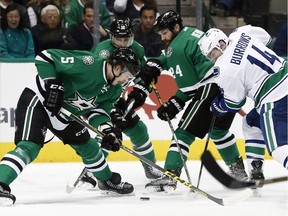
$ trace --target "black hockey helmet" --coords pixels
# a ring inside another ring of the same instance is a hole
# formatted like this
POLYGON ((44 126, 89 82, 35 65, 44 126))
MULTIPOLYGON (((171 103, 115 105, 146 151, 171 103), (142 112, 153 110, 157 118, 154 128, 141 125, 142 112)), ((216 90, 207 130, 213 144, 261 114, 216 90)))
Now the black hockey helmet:
POLYGON ((175 25, 178 24, 179 24, 181 29, 183 28, 182 19, 180 15, 176 12, 172 10, 168 10, 168 11, 160 15, 157 19, 154 25, 155 29, 157 32, 166 28, 167 28, 171 31, 173 31, 175 25))
POLYGON ((132 24, 130 19, 127 17, 115 17, 110 26, 110 34, 116 37, 131 37, 133 34, 132 24))
POLYGON ((118 64, 121 65, 122 69, 122 71, 126 71, 127 70, 134 76, 136 76, 140 71, 140 69, 141 65, 139 60, 134 52, 131 48, 122 47, 114 50, 110 57, 109 56, 108 63, 109 63, 113 66, 118 64))

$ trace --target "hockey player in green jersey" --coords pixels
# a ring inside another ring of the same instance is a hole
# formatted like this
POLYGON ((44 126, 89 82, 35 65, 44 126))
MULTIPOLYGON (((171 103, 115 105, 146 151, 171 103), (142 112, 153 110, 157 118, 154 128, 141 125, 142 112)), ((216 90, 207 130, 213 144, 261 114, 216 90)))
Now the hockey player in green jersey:
MULTIPOLYGON (((173 11, 168 11, 159 16, 155 24, 155 28, 161 36, 161 38, 165 45, 165 53, 158 58, 163 68, 169 70, 172 74, 178 86, 178 92, 166 102, 157 110, 158 117, 162 120, 167 121, 167 113, 169 119, 173 119, 179 112, 183 110, 187 102, 189 102, 175 132, 180 148, 186 162, 189 152, 189 146, 194 142, 196 137, 200 138, 204 138, 208 131, 212 121, 213 115, 210 111, 210 105, 215 96, 219 94, 219 87, 214 83, 209 83, 209 78, 211 78, 213 62, 208 60, 202 53, 197 43, 204 33, 201 31, 192 27, 183 26, 181 18, 179 14, 173 11)), ((247 177, 242 159, 239 155, 235 137, 229 130, 235 114, 228 113, 222 117, 217 117, 211 132, 210 137, 214 142, 220 154, 228 167, 231 175, 241 180, 247 177)), ((173 138, 165 162, 165 168, 179 176, 184 165, 174 139, 173 138)), ((145 187, 152 190, 161 191, 168 189, 176 189, 176 184, 177 183, 164 176, 147 184, 145 187)), ((155 80, 159 74, 154 73, 145 73, 145 71, 141 71, 142 79, 148 84, 155 80)))
MULTIPOLYGON (((133 89, 128 96, 127 101, 123 98, 120 99, 111 113, 111 119, 115 126, 125 133, 131 140, 134 151, 151 161, 156 162, 155 154, 148 132, 146 125, 143 123, 133 109, 134 109, 143 105, 147 96, 149 95, 149 88, 144 87, 141 83, 141 79, 137 76, 134 80, 135 85, 134 85, 133 89), (128 113, 124 119, 122 118, 128 104, 133 98, 135 102, 132 110, 128 113)), ((129 47, 133 50, 140 61, 143 68, 141 69, 155 70, 159 71, 159 68, 153 68, 146 64, 146 60, 144 48, 137 42, 133 40, 134 37, 131 20, 127 17, 120 17, 114 19, 111 24, 110 31, 111 38, 98 44, 92 50, 96 57, 106 60, 117 47, 129 47)), ((145 174, 148 179, 155 179, 163 175, 158 170, 142 162, 145 174)), ((88 172, 82 177, 81 182, 91 184, 94 188, 97 183, 88 172)), ((104 150, 104 155, 108 157, 108 152, 104 150)), ((123 91, 125 90, 126 86, 123 86, 123 91)))
POLYGON ((133 51, 128 48, 119 48, 112 53, 106 61, 98 58, 94 58, 91 52, 83 51, 66 51, 55 49, 46 50, 40 53, 35 59, 35 63, 38 73, 34 82, 23 90, 18 102, 16 112, 16 125, 15 140, 16 148, 5 155, 0 162, 0 204, 11 204, 15 202, 15 197, 11 192, 9 185, 15 180, 25 167, 36 158, 44 144, 45 136, 48 129, 64 143, 70 145, 82 159, 87 169, 95 176, 98 181, 98 187, 102 190, 112 191, 121 194, 128 194, 133 192, 133 185, 126 182, 122 182, 120 174, 111 171, 101 150, 101 148, 113 151, 118 151, 121 145, 122 135, 121 131, 112 125, 109 114, 114 105, 119 98, 122 92, 122 86, 131 80, 140 70, 140 62, 133 51), (91 138, 88 131, 85 127, 74 121, 59 111, 63 107, 78 116, 84 116, 90 124, 97 128, 105 134, 100 144, 95 138, 91 138))

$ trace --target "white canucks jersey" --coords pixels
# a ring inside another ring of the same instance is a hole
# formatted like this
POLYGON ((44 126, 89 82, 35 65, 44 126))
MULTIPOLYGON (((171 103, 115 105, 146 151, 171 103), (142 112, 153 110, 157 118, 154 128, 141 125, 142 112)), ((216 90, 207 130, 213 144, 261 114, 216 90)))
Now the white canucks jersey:
POLYGON ((223 89, 224 93, 225 103, 230 110, 238 110, 246 103, 246 95, 255 101, 255 107, 258 109, 263 103, 276 101, 287 95, 288 86, 287 71, 287 65, 285 60, 277 55, 270 49, 265 46, 270 40, 270 35, 264 30, 258 27, 253 27, 249 25, 238 28, 231 35, 230 33, 228 45, 225 51, 217 60, 214 66, 214 72, 215 82, 223 89))

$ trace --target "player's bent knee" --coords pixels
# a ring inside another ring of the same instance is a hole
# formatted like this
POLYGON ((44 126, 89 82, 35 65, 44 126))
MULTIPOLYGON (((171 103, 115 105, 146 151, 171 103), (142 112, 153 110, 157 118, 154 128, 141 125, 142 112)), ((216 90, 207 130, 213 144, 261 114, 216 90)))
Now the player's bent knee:
POLYGON ((228 130, 224 130, 214 127, 213 128, 210 135, 211 139, 215 140, 214 139, 218 140, 216 139, 221 139, 223 137, 230 132, 228 130))

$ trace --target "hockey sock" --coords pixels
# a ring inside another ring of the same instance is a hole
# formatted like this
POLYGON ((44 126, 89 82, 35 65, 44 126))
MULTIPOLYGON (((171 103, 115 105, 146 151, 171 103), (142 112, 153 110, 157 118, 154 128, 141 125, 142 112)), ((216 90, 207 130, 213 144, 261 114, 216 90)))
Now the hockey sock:
MULTIPOLYGON (((176 143, 174 139, 173 139, 170 145, 169 150, 166 157, 165 164, 164 168, 168 170, 175 170, 178 168, 180 168, 181 169, 184 165, 176 143)), ((184 159, 184 161, 186 161, 189 154, 189 149, 190 145, 194 142, 195 138, 196 137, 180 128, 177 128, 175 132, 175 134, 178 140, 178 145, 180 146, 184 159)))
POLYGON ((233 163, 238 159, 240 155, 239 154, 238 148, 236 144, 236 140, 234 134, 226 130, 221 130, 214 127, 211 132, 211 138, 216 146, 216 147, 220 154, 226 165, 229 165, 233 163))
POLYGON ((26 165, 33 161, 38 155, 40 151, 41 147, 38 145, 32 142, 28 141, 20 141, 15 149, 7 153, 2 159, 0 163, 0 181, 9 185, 11 183, 16 179, 18 175, 22 172, 26 165))
POLYGON ((99 145, 96 140, 97 139, 90 138, 86 143, 78 144, 70 144, 70 145, 82 159, 83 162, 88 170, 93 173, 93 174, 97 179, 101 181, 105 181, 111 178, 112 174, 112 173, 104 156, 102 151, 100 149, 99 145))
POLYGON ((285 168, 288 169, 288 145, 282 145, 284 146, 280 146, 275 149, 272 153, 272 157, 278 162, 285 168))
MULTIPOLYGON (((148 159, 151 161, 156 162, 155 153, 154 154, 154 149, 151 142, 149 137, 147 128, 145 124, 141 121, 138 121, 137 124, 132 127, 127 128, 127 129, 125 132, 125 133, 131 140, 133 146, 133 150, 147 159, 148 159)), ((141 162, 144 165, 142 166, 147 166, 145 163, 141 162)))

